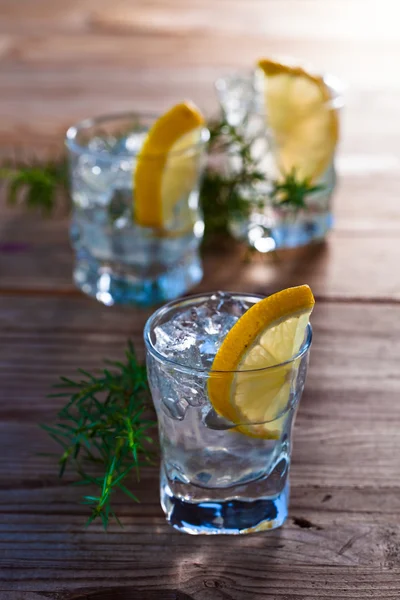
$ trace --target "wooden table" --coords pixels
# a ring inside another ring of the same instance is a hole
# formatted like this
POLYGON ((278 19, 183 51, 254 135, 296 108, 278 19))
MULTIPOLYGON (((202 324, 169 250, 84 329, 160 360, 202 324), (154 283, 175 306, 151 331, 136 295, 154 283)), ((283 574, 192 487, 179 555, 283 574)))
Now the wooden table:
POLYGON ((336 226, 326 245, 276 263, 259 259, 246 266, 236 251, 222 259, 208 254, 202 291, 218 288, 265 292, 299 282, 309 282, 318 300, 313 321, 315 334, 310 371, 295 430, 290 519, 280 531, 240 538, 190 537, 174 531, 165 522, 158 501, 157 469, 145 471, 138 493, 142 504, 118 500, 125 529, 112 526, 106 534, 98 524, 84 530, 86 508, 79 504, 79 490, 58 479, 54 463, 37 454, 54 448, 37 423, 51 420, 60 403, 45 398, 59 374, 72 375, 77 367, 96 368, 103 358, 121 357, 128 334, 142 351, 141 330, 149 311, 103 307, 77 293, 71 282, 72 255, 67 238, 67 221, 62 215, 48 220, 0 205, 0 270, 1 388, 0 535, 1 600, 50 600, 213 599, 394 599, 400 597, 400 401, 400 266, 400 70, 389 66, 399 55, 398 6, 389 0, 143 0, 0 0, 0 119, 1 155, 23 151, 29 156, 59 143, 67 123, 96 113, 124 110, 160 110, 187 96, 211 112, 215 107, 211 81, 226 68, 250 66, 258 56, 274 53, 292 54, 337 74, 348 84, 339 157, 340 187, 335 200, 336 226))

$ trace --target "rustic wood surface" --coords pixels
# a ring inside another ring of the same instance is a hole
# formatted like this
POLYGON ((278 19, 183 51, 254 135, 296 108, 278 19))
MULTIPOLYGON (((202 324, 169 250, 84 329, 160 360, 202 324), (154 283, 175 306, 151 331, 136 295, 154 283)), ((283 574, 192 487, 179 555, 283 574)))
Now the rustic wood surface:
POLYGON ((298 56, 340 76, 347 84, 338 167, 341 182, 335 200, 336 228, 325 245, 244 264, 242 248, 205 253, 205 277, 198 290, 225 289, 266 292, 298 282, 310 282, 319 302, 313 320, 315 332, 310 371, 295 430, 290 519, 280 531, 235 539, 190 537, 173 531, 165 522, 159 503, 156 468, 145 470, 139 491, 140 505, 118 499, 125 529, 112 526, 107 534, 96 524, 84 530, 85 508, 78 503, 80 491, 57 478, 54 463, 37 454, 52 450, 52 444, 36 424, 51 420, 60 403, 45 396, 59 375, 72 375, 77 367, 96 368, 103 358, 121 357, 128 334, 142 353, 141 330, 149 311, 103 307, 78 293, 70 282, 73 259, 68 240, 68 220, 61 214, 49 221, 6 206, 0 198, 0 436, 2 447, 0 466, 0 600, 135 600, 249 600, 268 597, 282 600, 400 598, 400 404, 399 240, 400 236, 400 71, 390 65, 399 53, 398 6, 389 0, 117 0, 0 0, 0 157, 18 153, 28 157, 60 151, 64 129, 70 122, 93 114, 123 110, 159 111, 184 97, 191 97, 211 114, 216 107, 211 81, 224 70, 249 67, 258 56, 273 53, 298 56))

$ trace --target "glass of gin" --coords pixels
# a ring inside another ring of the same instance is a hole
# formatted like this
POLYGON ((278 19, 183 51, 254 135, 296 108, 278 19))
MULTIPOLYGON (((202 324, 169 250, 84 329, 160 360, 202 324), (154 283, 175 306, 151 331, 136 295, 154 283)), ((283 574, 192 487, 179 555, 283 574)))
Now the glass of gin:
POLYGON ((202 279, 202 267, 199 251, 204 229, 203 217, 199 205, 199 183, 205 159, 205 150, 209 135, 207 129, 201 126, 191 133, 190 139, 166 152, 154 154, 141 151, 148 133, 156 118, 128 113, 85 120, 69 128, 66 137, 70 168, 70 186, 73 205, 73 216, 70 230, 71 241, 75 252, 74 281, 81 290, 106 305, 119 304, 151 305, 179 297, 202 279), (140 162, 141 177, 135 177, 140 162))
POLYGON ((161 503, 167 519, 176 529, 193 534, 243 534, 281 527, 288 514, 289 478, 293 423, 305 382, 312 332, 307 318, 298 352, 282 363, 263 368, 253 368, 248 364, 236 371, 216 371, 212 369, 215 356, 228 333, 241 317, 263 297, 255 295, 219 292, 195 296, 172 302, 155 312, 147 322, 144 333, 147 355, 148 380, 157 414, 161 449, 161 503), (234 381, 237 399, 254 396, 265 403, 265 411, 249 411, 246 418, 239 422, 221 415, 224 391, 232 386, 234 381))
MULTIPOLYGON (((343 84, 331 74, 320 74, 289 61, 283 63, 267 61, 267 75, 259 68, 246 72, 228 74, 217 79, 215 86, 222 112, 228 124, 234 127, 246 142, 256 170, 263 174, 264 180, 248 185, 241 185, 240 193, 243 201, 248 202, 249 208, 247 215, 231 219, 230 230, 235 239, 244 240, 257 250, 263 253, 279 249, 299 247, 315 241, 323 240, 333 225, 332 198, 336 185, 335 155, 339 132, 339 110, 343 105, 343 84)), ((231 176, 241 172, 242 160, 233 147, 225 168, 231 176)))

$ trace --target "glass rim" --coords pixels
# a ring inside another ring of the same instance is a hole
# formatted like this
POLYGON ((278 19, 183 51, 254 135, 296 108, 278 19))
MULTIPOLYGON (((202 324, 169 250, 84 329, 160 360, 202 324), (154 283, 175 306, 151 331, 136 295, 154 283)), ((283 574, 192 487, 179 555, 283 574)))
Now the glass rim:
MULTIPOLYGON (((80 132, 100 125, 115 121, 128 119, 137 120, 139 124, 141 120, 147 119, 152 123, 160 116, 153 113, 145 113, 126 111, 124 112, 108 113, 86 118, 79 121, 69 126, 65 134, 65 145, 71 151, 78 154, 86 154, 102 160, 129 160, 136 157, 140 154, 140 150, 133 152, 127 152, 119 153, 114 155, 109 152, 101 152, 89 149, 87 146, 78 143, 77 138, 80 132)), ((201 149, 210 140, 210 132, 206 126, 199 126, 200 133, 198 142, 183 149, 159 154, 142 154, 142 158, 153 160, 168 156, 180 156, 196 149, 201 149)))
MULTIPOLYGON (((321 76, 325 83, 331 91, 332 95, 331 99, 326 100, 325 104, 336 110, 345 107, 344 96, 346 88, 345 83, 333 73, 323 71, 321 72, 313 67, 308 61, 296 61, 295 59, 288 57, 281 59, 278 57, 277 61, 287 64, 303 68, 312 75, 317 75, 321 76)), ((223 74, 214 80, 214 87, 218 93, 219 92, 223 91, 222 85, 227 80, 236 78, 239 79, 244 77, 251 80, 254 85, 254 80, 256 71, 256 67, 248 69, 234 69, 223 74)))
MULTIPOLYGON (((207 375, 214 374, 262 373, 286 366, 301 358, 309 351, 312 341, 312 327, 308 322, 306 336, 298 352, 287 360, 267 367, 253 369, 219 370, 212 370, 211 368, 199 367, 192 367, 165 356, 155 347, 151 339, 151 335, 152 329, 157 319, 165 315, 172 309, 181 305, 189 307, 194 301, 207 300, 212 295, 217 293, 217 291, 213 291, 189 296, 171 301, 158 309, 147 319, 144 329, 144 340, 146 349, 152 357, 164 364, 168 365, 176 370, 189 374, 207 375)), ((253 299, 259 301, 265 298, 265 295, 239 292, 223 292, 239 299, 253 299)))

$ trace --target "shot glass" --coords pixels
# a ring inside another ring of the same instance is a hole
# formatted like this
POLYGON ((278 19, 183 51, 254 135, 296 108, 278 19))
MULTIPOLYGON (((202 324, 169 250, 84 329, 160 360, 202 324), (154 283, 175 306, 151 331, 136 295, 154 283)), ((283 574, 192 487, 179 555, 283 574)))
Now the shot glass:
POLYGON ((161 465, 160 486, 161 504, 168 522, 176 529, 192 534, 244 534, 277 528, 283 524, 288 514, 289 492, 289 476, 292 445, 292 431, 297 409, 305 383, 312 332, 309 324, 299 352, 284 363, 262 369, 231 372, 216 372, 211 369, 213 358, 224 337, 237 319, 263 297, 243 294, 210 293, 172 302, 155 312, 145 325, 144 336, 147 353, 148 378, 157 415, 161 450, 161 465), (267 421, 260 423, 233 423, 223 418, 212 408, 206 387, 210 377, 245 379, 247 385, 253 385, 269 394, 278 381, 290 382, 284 392, 269 400, 267 421))
POLYGON ((70 184, 73 206, 73 213, 70 231, 72 245, 75 251, 74 281, 78 288, 106 305, 119 304, 151 305, 173 299, 183 294, 201 280, 203 271, 198 249, 204 232, 203 216, 199 204, 199 183, 205 160, 205 150, 209 135, 207 128, 200 128, 191 145, 166 155, 142 155, 141 160, 146 162, 150 174, 161 161, 169 173, 180 179, 178 187, 173 179, 162 193, 179 194, 162 226, 150 226, 138 222, 135 211, 134 172, 144 139, 155 118, 142 115, 120 114, 85 120, 69 128, 66 137, 70 169, 70 184))
MULTIPOLYGON (((237 239, 246 242, 260 252, 264 253, 283 248, 293 248, 324 239, 333 225, 332 198, 336 185, 335 155, 322 174, 312 183, 317 189, 305 196, 305 206, 297 207, 280 202, 273 198, 274 182, 281 180, 274 155, 275 141, 268 122, 268 115, 265 110, 262 84, 256 71, 230 73, 215 80, 215 87, 221 109, 228 123, 237 128, 249 144, 256 170, 265 174, 265 181, 242 186, 240 191, 243 200, 249 203, 248 215, 230 219, 230 233, 237 239)), ((331 97, 326 102, 326 109, 335 113, 336 120, 338 111, 343 105, 343 85, 334 75, 326 74, 323 78, 331 97)), ((226 168, 231 175, 240 171, 241 161, 233 147, 229 161, 225 161, 226 168)))

